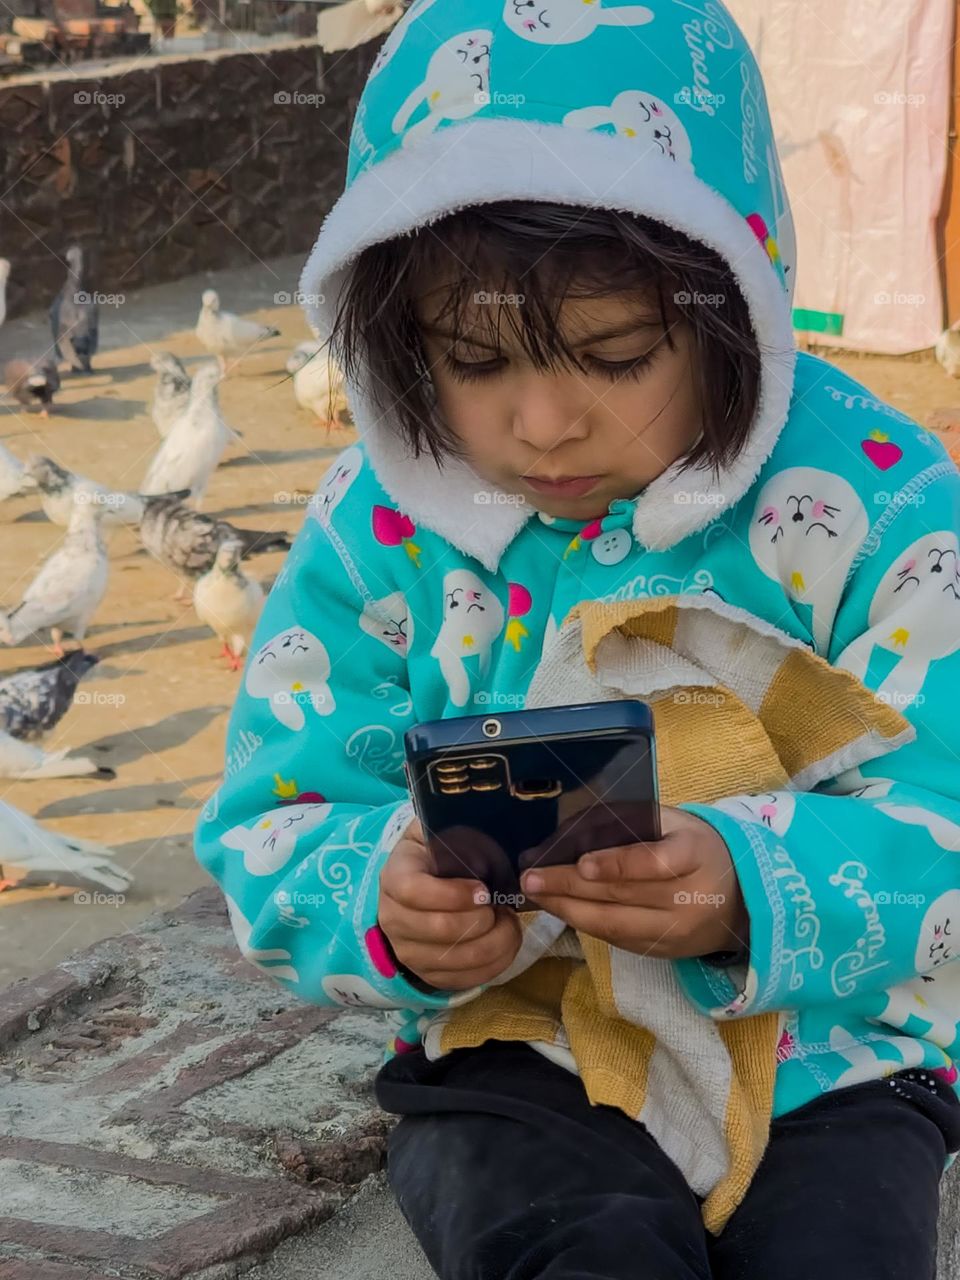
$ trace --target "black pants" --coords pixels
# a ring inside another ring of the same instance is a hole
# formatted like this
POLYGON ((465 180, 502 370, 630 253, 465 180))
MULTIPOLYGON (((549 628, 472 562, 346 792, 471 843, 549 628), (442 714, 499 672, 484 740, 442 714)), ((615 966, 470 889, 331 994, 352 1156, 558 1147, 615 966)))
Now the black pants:
POLYGON ((524 1044, 490 1041, 476 1049, 458 1049, 431 1064, 420 1048, 384 1063, 374 1083, 380 1107, 403 1117, 390 1134, 387 1175, 402 1212, 441 1280, 770 1280, 934 1280, 940 1179, 946 1151, 960 1150, 960 1105, 952 1089, 920 1069, 828 1094, 773 1122, 770 1142, 746 1197, 718 1238, 704 1229, 698 1198, 643 1126, 611 1106, 591 1106, 579 1078, 524 1044))

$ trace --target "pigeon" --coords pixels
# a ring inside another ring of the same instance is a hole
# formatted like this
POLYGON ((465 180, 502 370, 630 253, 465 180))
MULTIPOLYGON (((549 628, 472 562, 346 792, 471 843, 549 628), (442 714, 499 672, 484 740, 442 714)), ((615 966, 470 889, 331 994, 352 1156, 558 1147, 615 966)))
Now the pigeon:
POLYGON ((223 375, 227 370, 225 356, 229 354, 242 356, 257 343, 266 339, 281 336, 278 329, 247 320, 233 313, 221 310, 219 297, 215 290, 209 289, 202 294, 202 304, 195 331, 199 342, 217 357, 223 375))
MULTIPOLYGON (((67 528, 73 511, 75 495, 81 494, 81 500, 93 503, 101 509, 105 523, 136 525, 143 515, 144 499, 139 495, 121 491, 111 491, 93 481, 69 471, 48 457, 41 455, 30 455, 24 468, 24 476, 35 483, 40 492, 42 509, 50 522, 67 528)), ((187 496, 189 489, 178 492, 178 497, 187 496)))
POLYGON ((936 357, 951 378, 960 377, 960 318, 938 336, 935 346, 936 357))
POLYGON ((168 435, 173 424, 187 408, 190 394, 191 378, 181 361, 170 352, 158 352, 151 358, 150 365, 158 375, 152 407, 152 416, 159 435, 164 438, 168 435))
POLYGON ((223 643, 220 656, 227 657, 231 670, 238 671, 243 665, 242 656, 247 650, 249 638, 264 603, 264 594, 259 582, 246 577, 240 566, 244 550, 243 543, 237 539, 228 539, 219 546, 213 568, 196 581, 193 598, 194 608, 200 620, 208 625, 223 643))
POLYGON ((51 306, 50 316, 57 360, 67 359, 73 372, 92 372, 91 360, 98 348, 99 336, 98 304, 85 279, 83 249, 75 245, 67 249, 66 256, 68 271, 66 281, 51 306))
POLYGON ((100 660, 97 656, 78 649, 53 662, 19 672, 0 680, 0 777, 23 779, 82 776, 106 779, 116 777, 115 771, 86 757, 68 757, 66 749, 47 752, 32 744, 57 725, 72 704, 78 681, 100 660))
POLYGON ((32 484, 24 479, 24 464, 8 449, 0 442, 0 501, 22 493, 25 488, 32 488, 32 484))
POLYGON ((348 410, 343 375, 330 356, 322 354, 323 344, 314 340, 300 343, 286 363, 286 370, 293 375, 293 387, 295 398, 300 406, 313 412, 329 433, 331 428, 340 424, 340 414, 348 410))
POLYGON ((228 541, 240 542, 242 557, 278 550, 288 550, 291 544, 288 533, 238 528, 224 520, 219 520, 195 511, 172 495, 147 500, 145 513, 140 525, 140 538, 147 551, 181 578, 195 579, 213 570, 219 548, 228 541))
POLYGON ((95 503, 79 500, 83 496, 78 493, 65 537, 59 547, 48 557, 27 589, 20 604, 8 614, 0 612, 0 641, 10 645, 20 645, 26 638, 46 629, 50 630, 55 653, 63 657, 62 637, 66 634, 82 643, 91 618, 107 588, 108 562, 100 530, 101 511, 95 503))
POLYGON ((11 264, 9 260, 5 258, 0 258, 0 327, 5 322, 7 310, 7 286, 11 268, 11 264))
POLYGON ((53 399, 61 384, 55 360, 49 355, 35 360, 13 359, 7 362, 4 368, 4 382, 9 392, 25 407, 38 410, 43 417, 48 416, 53 399))
POLYGON ((234 435, 221 416, 217 388, 222 376, 219 368, 211 362, 200 367, 194 376, 187 408, 174 422, 150 464, 140 492, 146 495, 159 495, 181 490, 190 490, 192 500, 197 504, 202 498, 211 476, 234 435))
POLYGON ((36 741, 56 726, 72 705, 78 682, 101 659, 81 648, 70 652, 60 659, 16 672, 0 680, 0 730, 21 741, 36 741))
POLYGON ((116 778, 116 772, 111 768, 99 765, 90 757, 69 757, 66 748, 47 753, 38 746, 15 738, 0 729, 0 777, 18 780, 30 780, 47 778, 84 777, 106 780, 116 778))
POLYGON ((36 821, 6 802, 0 801, 0 889, 56 884, 88 889, 124 892, 132 882, 132 876, 114 860, 113 851, 105 846, 90 841, 64 836, 57 832, 39 825, 36 821))

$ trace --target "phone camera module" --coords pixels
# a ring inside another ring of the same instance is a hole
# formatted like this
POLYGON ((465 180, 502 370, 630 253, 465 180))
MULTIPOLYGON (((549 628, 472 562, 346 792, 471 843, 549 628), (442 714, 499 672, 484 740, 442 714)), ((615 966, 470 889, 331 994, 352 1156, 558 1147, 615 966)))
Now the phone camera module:
POLYGON ((490 718, 483 721, 481 727, 481 732, 488 738, 495 738, 500 735, 502 726, 500 721, 494 718, 490 718))

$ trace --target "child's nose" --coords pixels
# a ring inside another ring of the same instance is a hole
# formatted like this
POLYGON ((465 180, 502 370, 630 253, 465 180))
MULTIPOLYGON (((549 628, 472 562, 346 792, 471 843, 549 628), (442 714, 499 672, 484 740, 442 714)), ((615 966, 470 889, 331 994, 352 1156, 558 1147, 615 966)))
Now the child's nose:
POLYGON ((513 406, 513 431, 515 436, 535 448, 546 451, 566 441, 587 438, 590 433, 590 402, 586 400, 585 392, 569 379, 548 375, 531 374, 520 385, 518 397, 513 406))

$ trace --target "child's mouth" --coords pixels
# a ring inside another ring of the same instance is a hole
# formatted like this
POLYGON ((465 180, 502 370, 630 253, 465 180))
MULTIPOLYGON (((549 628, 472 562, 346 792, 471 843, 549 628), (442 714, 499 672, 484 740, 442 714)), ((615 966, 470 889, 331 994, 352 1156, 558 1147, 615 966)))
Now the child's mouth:
POLYGON ((590 476, 562 477, 555 479, 527 475, 522 478, 531 488, 541 493, 559 496, 577 497, 584 496, 593 489, 602 477, 598 475, 590 476))

